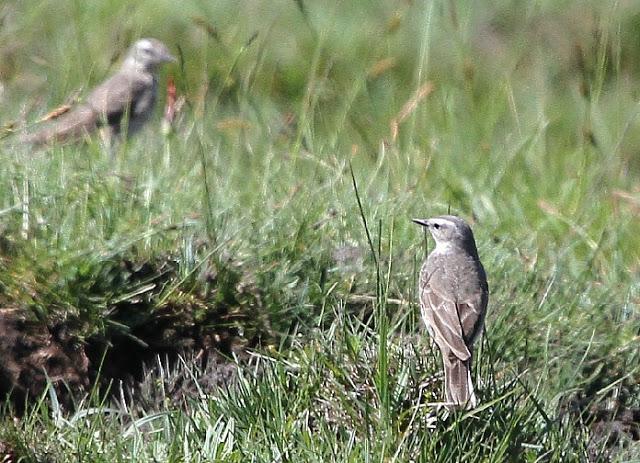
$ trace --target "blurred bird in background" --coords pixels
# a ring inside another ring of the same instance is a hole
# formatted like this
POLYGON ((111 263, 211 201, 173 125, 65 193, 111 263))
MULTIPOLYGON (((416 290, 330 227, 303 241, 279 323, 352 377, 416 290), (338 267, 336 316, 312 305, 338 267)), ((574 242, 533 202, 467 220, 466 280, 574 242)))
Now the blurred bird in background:
POLYGON ((59 142, 78 141, 100 128, 104 139, 109 143, 115 138, 123 135, 130 136, 137 132, 151 117, 157 96, 158 81, 157 76, 158 69, 162 64, 175 61, 168 49, 161 41, 151 38, 144 38, 135 42, 129 50, 119 70, 90 93, 84 102, 55 117, 48 126, 23 138, 24 142, 37 146, 59 142))

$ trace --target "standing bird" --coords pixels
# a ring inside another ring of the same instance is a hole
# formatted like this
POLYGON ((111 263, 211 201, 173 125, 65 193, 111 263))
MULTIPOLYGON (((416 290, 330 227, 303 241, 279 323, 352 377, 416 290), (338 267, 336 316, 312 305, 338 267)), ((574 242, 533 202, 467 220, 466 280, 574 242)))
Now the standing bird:
POLYGON ((48 144, 54 142, 77 141, 99 128, 106 128, 106 136, 109 141, 124 132, 128 136, 138 131, 151 116, 157 95, 157 70, 161 64, 176 61, 166 46, 157 39, 146 38, 136 41, 128 52, 119 70, 90 93, 84 102, 59 117, 48 127, 26 137, 23 141, 35 145, 48 144))
POLYGON ((420 271, 419 284, 419 293, 422 317, 431 336, 440 349, 443 359, 445 378, 445 396, 447 403, 456 408, 473 408, 478 404, 471 377, 471 367, 474 342, 482 330, 487 306, 489 293, 485 272, 479 258, 472 230, 466 222, 459 217, 448 215, 443 215, 426 220, 412 219, 415 223, 427 227, 436 243, 435 249, 429 254, 420 271))

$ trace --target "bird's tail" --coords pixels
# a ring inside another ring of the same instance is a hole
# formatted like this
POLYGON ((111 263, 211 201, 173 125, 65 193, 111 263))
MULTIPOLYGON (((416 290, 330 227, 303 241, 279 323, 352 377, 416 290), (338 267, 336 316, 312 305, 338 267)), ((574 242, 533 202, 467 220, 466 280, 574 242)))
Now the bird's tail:
POLYGON ((95 112, 87 106, 81 106, 64 114, 57 118, 48 126, 34 133, 29 134, 23 137, 21 142, 37 146, 57 142, 62 142, 81 139, 97 127, 97 118, 95 112))
POLYGON ((450 358, 444 360, 445 382, 445 395, 447 402, 455 408, 463 408, 470 409, 475 408, 477 404, 477 400, 472 382, 470 369, 471 363, 471 358, 464 361, 456 358, 450 358))

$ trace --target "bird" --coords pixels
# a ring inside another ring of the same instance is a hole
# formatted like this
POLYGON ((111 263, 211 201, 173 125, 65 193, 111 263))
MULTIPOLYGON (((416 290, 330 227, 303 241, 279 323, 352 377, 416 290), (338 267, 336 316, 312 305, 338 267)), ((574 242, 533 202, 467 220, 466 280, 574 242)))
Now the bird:
POLYGON ((161 64, 177 61, 165 44, 155 38, 143 38, 135 42, 130 48, 118 71, 90 92, 85 101, 56 118, 51 125, 24 137, 23 141, 32 145, 45 145, 57 142, 79 141, 97 129, 105 129, 105 136, 109 142, 123 134, 130 136, 137 132, 151 117, 157 96, 158 79, 157 74, 161 64))
POLYGON ((435 247, 427 257, 420 270, 418 286, 422 318, 430 335, 441 352, 444 370, 444 392, 447 409, 474 409, 478 403, 471 376, 471 370, 474 342, 482 331, 489 298, 489 290, 485 271, 479 257, 472 229, 463 219, 452 215, 443 215, 427 219, 413 219, 414 222, 428 229, 435 242, 435 247))

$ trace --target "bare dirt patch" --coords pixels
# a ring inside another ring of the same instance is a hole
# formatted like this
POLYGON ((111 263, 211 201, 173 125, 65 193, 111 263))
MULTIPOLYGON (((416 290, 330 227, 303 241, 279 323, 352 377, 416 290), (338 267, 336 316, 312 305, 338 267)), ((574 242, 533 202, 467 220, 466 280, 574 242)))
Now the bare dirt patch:
POLYGON ((73 408, 74 399, 97 385, 104 391, 112 391, 114 383, 136 384, 143 381, 149 370, 144 366, 155 363, 158 357, 174 363, 180 354, 206 361, 215 357, 214 368, 224 370, 223 365, 232 354, 242 354, 246 349, 263 344, 271 335, 260 291, 248 276, 232 263, 212 264, 183 288, 176 282, 182 282, 177 262, 166 257, 139 262, 123 259, 106 262, 68 282, 69 286, 83 289, 83 301, 96 301, 96 310, 54 310, 42 321, 30 307, 13 306, 0 308, 0 398, 8 397, 16 412, 20 414, 28 402, 43 395, 49 383, 54 387, 60 403, 66 408, 73 408))
POLYGON ((49 327, 33 315, 28 309, 18 308, 0 308, 0 382, 0 396, 10 395, 11 400, 17 409, 21 410, 27 398, 40 397, 49 382, 60 390, 62 396, 66 396, 66 390, 83 391, 89 386, 89 361, 82 345, 73 339, 63 325, 49 327))

